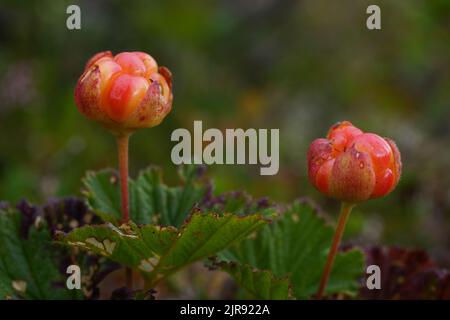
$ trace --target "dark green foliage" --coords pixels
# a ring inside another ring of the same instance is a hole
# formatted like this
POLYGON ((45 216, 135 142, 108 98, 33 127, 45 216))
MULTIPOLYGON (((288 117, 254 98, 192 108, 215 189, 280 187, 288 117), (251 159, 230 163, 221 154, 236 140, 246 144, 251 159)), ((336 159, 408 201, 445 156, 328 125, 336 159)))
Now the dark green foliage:
MULTIPOLYGON (((290 207, 282 211, 280 215, 271 224, 264 227, 251 238, 241 242, 222 253, 221 257, 227 261, 234 261, 239 263, 231 268, 225 264, 225 268, 242 286, 247 287, 246 283, 253 281, 244 275, 255 278, 255 271, 249 272, 249 266, 262 270, 267 270, 271 272, 273 281, 280 282, 280 279, 288 278, 292 288, 292 294, 295 298, 302 299, 311 297, 317 290, 333 234, 333 228, 327 225, 323 219, 319 217, 313 207, 307 203, 296 202, 290 207)), ((358 288, 358 278, 362 275, 364 260, 363 254, 358 250, 352 250, 344 253, 339 253, 336 259, 327 288, 327 294, 340 293, 355 294, 358 288)), ((268 298, 272 297, 266 291, 250 290, 257 298, 268 298)), ((288 295, 286 285, 284 296, 288 295)), ((267 273, 263 276, 268 277, 267 273)))
MULTIPOLYGON (((133 222, 140 224, 156 223, 162 225, 179 227, 186 218, 194 205, 199 203, 206 191, 206 185, 200 183, 202 174, 198 167, 192 166, 184 166, 179 168, 179 175, 182 185, 175 187, 169 187, 163 182, 161 169, 154 167, 149 167, 148 169, 141 171, 136 180, 129 179, 130 209, 130 217, 133 222)), ((89 172, 83 180, 85 188, 84 193, 87 197, 89 206, 105 220, 117 223, 121 217, 120 192, 119 180, 116 171, 110 170, 105 170, 98 172, 89 172)))

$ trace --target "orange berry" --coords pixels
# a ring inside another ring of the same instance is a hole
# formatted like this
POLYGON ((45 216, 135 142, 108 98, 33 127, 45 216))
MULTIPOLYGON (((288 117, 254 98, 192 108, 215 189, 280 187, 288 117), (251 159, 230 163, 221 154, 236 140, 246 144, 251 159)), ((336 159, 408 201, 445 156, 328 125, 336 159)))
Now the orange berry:
POLYGON ((113 56, 109 50, 95 55, 89 60, 83 73, 77 83, 75 90, 75 101, 79 111, 87 117, 100 123, 116 134, 128 133, 140 128, 151 127, 159 124, 171 110, 173 97, 171 85, 171 74, 165 66, 159 68, 155 60, 148 54, 141 52, 124 52, 113 56))
POLYGON ((346 202, 354 203, 383 196, 391 192, 397 184, 401 175, 401 158, 398 149, 392 140, 386 139, 372 133, 365 133, 346 120, 333 126, 327 134, 327 139, 320 138, 312 142, 308 151, 308 176, 311 183, 321 192, 333 198, 346 202))

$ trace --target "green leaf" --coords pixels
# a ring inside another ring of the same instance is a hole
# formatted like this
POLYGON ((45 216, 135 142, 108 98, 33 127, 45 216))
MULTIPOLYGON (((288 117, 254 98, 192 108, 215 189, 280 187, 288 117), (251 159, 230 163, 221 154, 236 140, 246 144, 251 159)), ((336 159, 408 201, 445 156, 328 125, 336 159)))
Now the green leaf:
POLYGON ((74 293, 69 290, 55 286, 56 283, 65 283, 65 279, 63 279, 57 268, 57 253, 52 245, 52 241, 50 233, 44 220, 35 220, 34 225, 27 226, 27 234, 23 235, 23 227, 22 223, 24 218, 18 210, 11 208, 0 209, 0 299, 14 298, 37 299, 65 299, 74 298, 74 293))
MULTIPOLYGON (((249 265, 255 268, 263 270, 271 270, 276 278, 288 276, 293 287, 293 295, 299 299, 309 298, 316 293, 333 235, 334 229, 326 224, 324 220, 318 216, 314 209, 310 205, 303 203, 296 203, 270 225, 265 226, 255 236, 254 240, 247 239, 220 254, 223 259, 249 265)), ((337 255, 326 291, 327 294, 341 293, 354 294, 358 287, 358 279, 362 274, 364 262, 363 254, 358 250, 351 250, 337 255)), ((251 280, 242 277, 238 282, 245 287, 244 283, 251 280)))
POLYGON ((179 175, 183 185, 176 187, 169 187, 163 183, 161 170, 154 168, 150 168, 141 172, 136 182, 137 187, 142 189, 143 193, 147 196, 148 201, 142 204, 142 208, 146 208, 152 214, 157 214, 156 224, 169 225, 179 227, 187 217, 193 207, 201 201, 206 191, 206 185, 199 180, 198 167, 192 166, 181 166, 179 169, 179 175))
POLYGON ((121 216, 120 190, 119 183, 119 178, 117 172, 111 169, 106 169, 98 172, 89 171, 83 179, 83 183, 86 190, 82 191, 86 197, 89 207, 98 213, 100 213, 101 218, 107 218, 108 215, 112 216, 108 219, 116 220, 120 220, 121 216))
POLYGON ((232 262, 219 262, 214 265, 229 273, 234 279, 238 283, 250 293, 258 299, 270 300, 283 300, 290 299, 290 283, 288 277, 279 278, 273 276, 272 272, 265 270, 261 270, 255 269, 249 265, 232 262))
POLYGON ((96 226, 86 226, 75 230, 68 234, 58 234, 58 240, 66 244, 80 247, 105 256, 128 267, 135 268, 146 274, 152 283, 194 262, 216 254, 235 242, 244 238, 266 222, 261 215, 249 215, 242 218, 232 214, 225 214, 221 216, 212 213, 204 214, 197 211, 193 213, 180 229, 173 227, 163 227, 151 224, 142 226, 131 223, 117 227, 111 224, 96 226))
MULTIPOLYGON (((195 205, 200 202, 204 195, 206 190, 206 184, 200 182, 200 176, 198 167, 192 166, 182 166, 179 170, 179 174, 182 184, 176 187, 170 187, 163 183, 161 170, 155 167, 151 167, 141 172, 136 180, 129 179, 130 215, 132 221, 138 224, 142 224, 155 223, 167 226, 171 225, 177 227, 181 225, 195 205)), ((104 170, 97 172, 89 172, 83 180, 85 189, 84 194, 86 195, 89 206, 93 210, 104 220, 116 224, 121 218, 120 188, 119 179, 117 172, 113 170, 104 170)))

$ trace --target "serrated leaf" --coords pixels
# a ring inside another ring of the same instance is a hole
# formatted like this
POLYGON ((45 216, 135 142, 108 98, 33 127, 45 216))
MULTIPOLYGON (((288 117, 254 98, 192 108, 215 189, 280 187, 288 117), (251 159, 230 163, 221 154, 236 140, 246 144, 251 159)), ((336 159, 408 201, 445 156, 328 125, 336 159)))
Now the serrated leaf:
POLYGON ((58 240, 64 243, 80 247, 105 256, 128 267, 136 268, 145 274, 153 283, 191 263, 216 254, 233 243, 242 239, 266 222, 260 215, 249 215, 243 218, 232 214, 225 214, 221 216, 212 213, 204 214, 195 211, 179 230, 173 227, 162 227, 150 224, 138 227, 135 223, 131 223, 117 227, 111 224, 96 226, 88 226, 77 229, 68 234, 58 234, 58 240))
MULTIPOLYGON (((309 298, 316 293, 334 231, 332 227, 325 224, 324 220, 319 217, 311 206, 303 203, 296 203, 271 224, 261 229, 253 240, 245 240, 220 254, 227 261, 234 261, 244 264, 248 264, 255 268, 263 270, 271 270, 276 277, 288 276, 293 287, 293 295, 299 299, 309 298)), ((354 294, 358 287, 358 279, 362 273, 364 262, 364 255, 358 250, 352 250, 337 255, 326 291, 327 294, 341 293, 354 294)))
POLYGON ((250 195, 243 191, 232 191, 216 196, 205 197, 201 207, 217 213, 230 212, 240 215, 245 215, 257 212, 267 217, 270 217, 276 214, 276 210, 274 205, 267 198, 253 199, 250 195))
MULTIPOLYGON (((147 224, 152 222, 168 226, 170 225, 179 227, 186 218, 194 205, 200 202, 206 190, 206 185, 199 182, 198 167, 192 166, 182 166, 179 171, 179 175, 182 182, 182 186, 170 187, 163 183, 161 170, 155 167, 151 167, 145 170, 141 171, 136 180, 129 179, 130 217, 132 221, 138 224, 147 224)), ((121 219, 120 190, 119 179, 116 171, 112 170, 105 170, 97 172, 89 172, 83 180, 85 191, 89 205, 102 219, 116 224, 121 219)))
POLYGON ((41 220, 38 227, 34 226, 30 226, 26 235, 21 234, 21 223, 23 218, 18 210, 11 208, 0 209, 0 299, 14 298, 37 299, 66 299, 75 297, 72 292, 64 288, 59 288, 55 286, 56 283, 65 281, 59 272, 56 263, 56 253, 52 247, 52 241, 50 233, 46 226, 46 222, 41 220))
MULTIPOLYGON (((111 215, 110 219, 116 220, 120 220, 121 216, 120 191, 119 186, 119 178, 117 172, 111 169, 106 169, 96 172, 88 172, 82 181, 86 189, 84 191, 88 204, 94 211, 102 213, 105 215, 111 215)), ((101 218, 105 218, 102 214, 101 218)))
POLYGON ((258 299, 271 300, 285 300, 290 298, 290 283, 288 277, 279 278, 273 276, 272 272, 267 270, 259 270, 254 268, 247 264, 243 264, 232 262, 220 262, 214 265, 229 273, 234 279, 238 283, 250 293, 258 299))

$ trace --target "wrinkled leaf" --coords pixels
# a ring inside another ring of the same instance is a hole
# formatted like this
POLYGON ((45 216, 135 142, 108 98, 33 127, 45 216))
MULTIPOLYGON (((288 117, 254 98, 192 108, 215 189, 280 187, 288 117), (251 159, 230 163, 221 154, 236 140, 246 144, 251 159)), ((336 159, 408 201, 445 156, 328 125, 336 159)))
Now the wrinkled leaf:
POLYGON ((58 270, 58 259, 60 258, 52 245, 52 239, 45 220, 42 219, 25 221, 25 216, 15 208, 5 208, 0 210, 0 299, 7 299, 21 298, 28 299, 64 299, 75 298, 77 293, 57 286, 56 283, 65 283, 65 279, 61 275, 58 270), (34 223, 27 226, 28 221, 34 223))
MULTIPOLYGON (((100 213, 102 218, 108 218, 107 215, 110 215, 109 219, 115 221, 121 219, 121 211, 119 179, 118 174, 115 170, 110 169, 106 169, 96 172, 88 172, 82 181, 86 190, 82 191, 86 197, 89 207, 98 213, 100 213), (106 217, 103 216, 104 213, 106 217)), ((130 194, 133 194, 131 185, 129 186, 130 194)), ((134 202, 133 198, 130 202, 134 202)))
POLYGON ((86 226, 75 230, 68 234, 58 234, 58 240, 70 245, 77 246, 105 256, 126 266, 138 269, 154 282, 170 274, 191 263, 216 254, 233 243, 242 239, 266 222, 260 215, 249 215, 242 218, 232 214, 225 214, 221 216, 214 214, 203 214, 199 212, 194 212, 179 230, 174 227, 163 227, 151 224, 142 226, 138 226, 131 222, 120 227, 109 224, 97 226, 86 226))
MULTIPOLYGON (((51 198, 44 204, 40 206, 32 205, 23 200, 14 208, 6 204, 2 206, 5 212, 9 212, 6 222, 14 221, 17 225, 18 239, 24 242, 23 248, 33 247, 32 257, 26 261, 30 264, 39 263, 40 261, 33 262, 35 257, 51 264, 44 272, 49 272, 55 268, 60 275, 54 274, 55 281, 44 283, 50 285, 49 290, 54 294, 44 294, 38 299, 79 299, 83 298, 96 300, 99 296, 99 282, 107 275, 119 266, 101 257, 83 254, 79 254, 71 248, 63 248, 54 244, 51 237, 55 231, 70 232, 73 228, 94 222, 99 220, 88 209, 84 201, 77 198, 70 197, 66 198, 51 198), (73 264, 80 266, 82 272, 81 285, 81 290, 66 290, 67 267, 73 264)), ((22 248, 17 245, 1 255, 4 261, 9 261, 8 265, 23 264, 23 258, 13 248, 22 248)), ((16 281, 14 287, 20 288, 25 282, 28 289, 28 281, 16 281)), ((27 296, 17 292, 12 298, 26 298, 27 296)), ((34 276, 36 267, 30 266, 30 271, 34 276)), ((14 238, 8 234, 8 240, 2 243, 6 244, 14 238)))
MULTIPOLYGON (((265 226, 256 233, 254 239, 248 239, 237 244, 231 248, 221 253, 223 259, 249 265, 260 270, 271 270, 275 277, 289 277, 294 297, 301 299, 308 298, 316 293, 334 231, 332 227, 325 224, 312 207, 303 203, 296 203, 270 225, 265 226)), ((362 252, 354 249, 337 255, 327 288, 326 294, 341 293, 354 294, 358 287, 358 279, 362 273, 364 260, 362 252)), ((241 277, 239 283, 245 287, 244 283, 251 280, 241 277)))
POLYGON ((239 284, 255 297, 259 299, 270 300, 283 300, 290 299, 290 283, 288 277, 279 278, 274 276, 271 271, 254 269, 250 265, 232 262, 220 262, 214 265, 229 273, 233 278, 239 284))
MULTIPOLYGON (((129 179, 130 217, 132 221, 138 224, 154 223, 169 226, 179 227, 196 204, 200 202, 206 191, 206 184, 200 183, 201 171, 197 166, 183 166, 178 170, 182 185, 175 187, 170 187, 163 183, 161 170, 153 166, 140 172, 136 180, 129 179)), ((83 180, 85 191, 89 206, 104 220, 117 224, 121 219, 120 184, 117 172, 113 170, 103 170, 98 172, 89 172, 83 180)))

